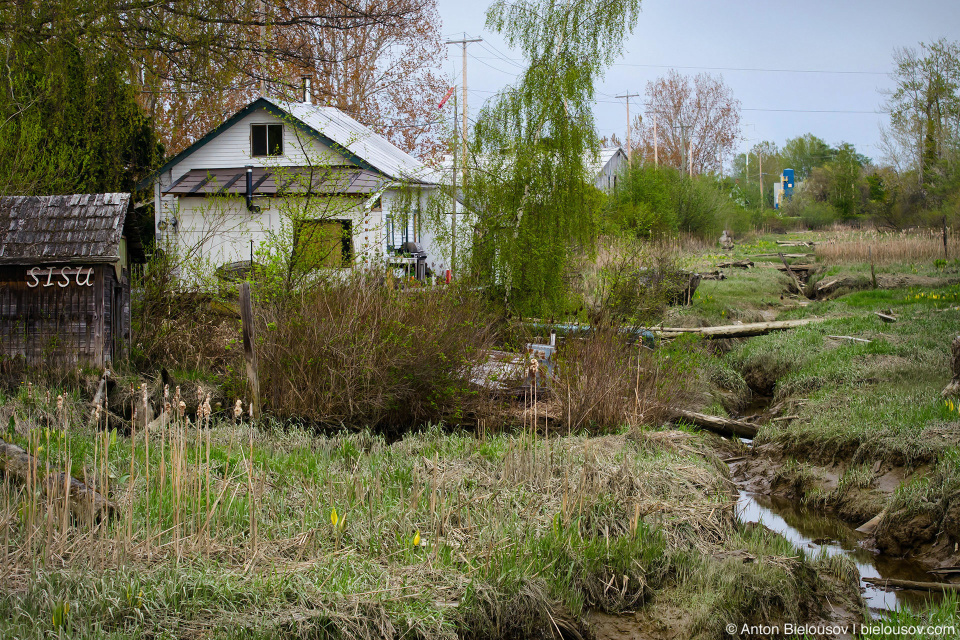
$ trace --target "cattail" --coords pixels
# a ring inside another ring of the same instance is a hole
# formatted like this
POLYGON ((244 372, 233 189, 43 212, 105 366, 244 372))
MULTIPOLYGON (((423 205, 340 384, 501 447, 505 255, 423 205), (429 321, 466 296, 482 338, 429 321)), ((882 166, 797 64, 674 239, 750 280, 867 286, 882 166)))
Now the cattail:
POLYGON ((57 411, 62 414, 63 408, 63 397, 62 395, 58 395, 57 400, 57 411))
POLYGON ((169 384, 165 384, 164 387, 163 393, 163 397, 165 401, 169 399, 169 384))
POLYGON ((32 382, 28 382, 27 387, 27 396, 28 400, 32 400, 32 391, 33 387, 32 382))
POLYGON ((205 398, 201 407, 202 415, 203 419, 209 419, 212 414, 210 401, 211 399, 211 394, 207 393, 205 398))
POLYGON ((178 406, 178 410, 180 418, 183 419, 187 407, 186 403, 182 400, 180 400, 178 406))
POLYGON ((174 400, 173 402, 174 406, 178 406, 181 400, 181 395, 180 386, 178 385, 175 389, 174 400))
POLYGON ((239 420, 243 412, 241 399, 237 398, 234 410, 234 416, 235 420, 239 420))

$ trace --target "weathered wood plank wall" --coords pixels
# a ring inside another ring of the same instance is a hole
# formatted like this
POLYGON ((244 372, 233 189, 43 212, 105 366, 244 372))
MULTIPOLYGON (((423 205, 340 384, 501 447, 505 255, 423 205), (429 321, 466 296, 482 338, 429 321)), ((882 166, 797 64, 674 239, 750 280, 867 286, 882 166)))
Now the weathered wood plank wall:
POLYGON ((115 294, 115 288, 120 286, 112 265, 93 265, 92 286, 72 284, 62 287, 58 285, 28 287, 28 266, 0 266, 0 354, 13 358, 24 358, 28 364, 56 366, 86 364, 100 367, 122 354, 125 337, 129 335, 129 310, 115 308, 117 299, 123 300, 124 296, 115 294))

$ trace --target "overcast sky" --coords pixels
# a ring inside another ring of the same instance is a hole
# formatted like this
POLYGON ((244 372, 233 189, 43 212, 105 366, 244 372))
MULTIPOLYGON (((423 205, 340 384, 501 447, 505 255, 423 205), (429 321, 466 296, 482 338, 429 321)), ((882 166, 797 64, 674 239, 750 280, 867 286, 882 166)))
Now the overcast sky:
MULTIPOLYGON (((686 75, 707 72, 722 78, 742 104, 743 150, 758 140, 772 140, 781 147, 787 139, 810 132, 833 144, 850 141, 863 154, 878 160, 879 125, 887 118, 878 112, 884 99, 879 90, 891 87, 892 54, 895 49, 941 38, 960 39, 960 0, 807 0, 801 3, 765 0, 643 0, 642 10, 632 35, 625 44, 622 56, 599 83, 595 117, 601 136, 614 132, 624 140, 626 127, 625 102, 614 97, 628 92, 644 94, 647 83, 675 68, 686 75)), ((482 37, 485 42, 468 45, 468 105, 472 115, 498 90, 515 81, 522 62, 518 52, 509 50, 498 35, 484 29, 487 1, 438 0, 444 38, 482 37)), ((462 62, 460 45, 449 46, 446 70, 452 82, 460 85, 462 62)), ((639 106, 633 102, 631 118, 639 106)))

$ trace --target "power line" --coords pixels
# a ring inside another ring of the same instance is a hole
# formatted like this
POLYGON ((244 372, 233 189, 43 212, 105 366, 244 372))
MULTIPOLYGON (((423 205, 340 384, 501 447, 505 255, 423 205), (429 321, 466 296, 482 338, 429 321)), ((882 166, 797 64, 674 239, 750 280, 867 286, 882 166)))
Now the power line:
MULTIPOLYGON (((889 75, 890 71, 850 70, 808 69, 788 69, 753 67, 698 66, 694 65, 673 65, 620 62, 611 64, 614 66, 648 68, 680 69, 749 72, 777 73, 823 74, 862 75, 880 75, 885 76, 889 75)), ((523 61, 519 59, 504 57, 497 58, 515 64, 523 61)))

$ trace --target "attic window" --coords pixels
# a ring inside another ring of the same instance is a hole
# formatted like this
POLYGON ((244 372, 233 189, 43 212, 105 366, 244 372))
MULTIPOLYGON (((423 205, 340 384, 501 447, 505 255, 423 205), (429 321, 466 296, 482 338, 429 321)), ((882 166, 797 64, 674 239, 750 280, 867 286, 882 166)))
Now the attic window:
POLYGON ((283 155, 283 124, 252 124, 251 129, 252 157, 258 157, 279 156, 283 155))

